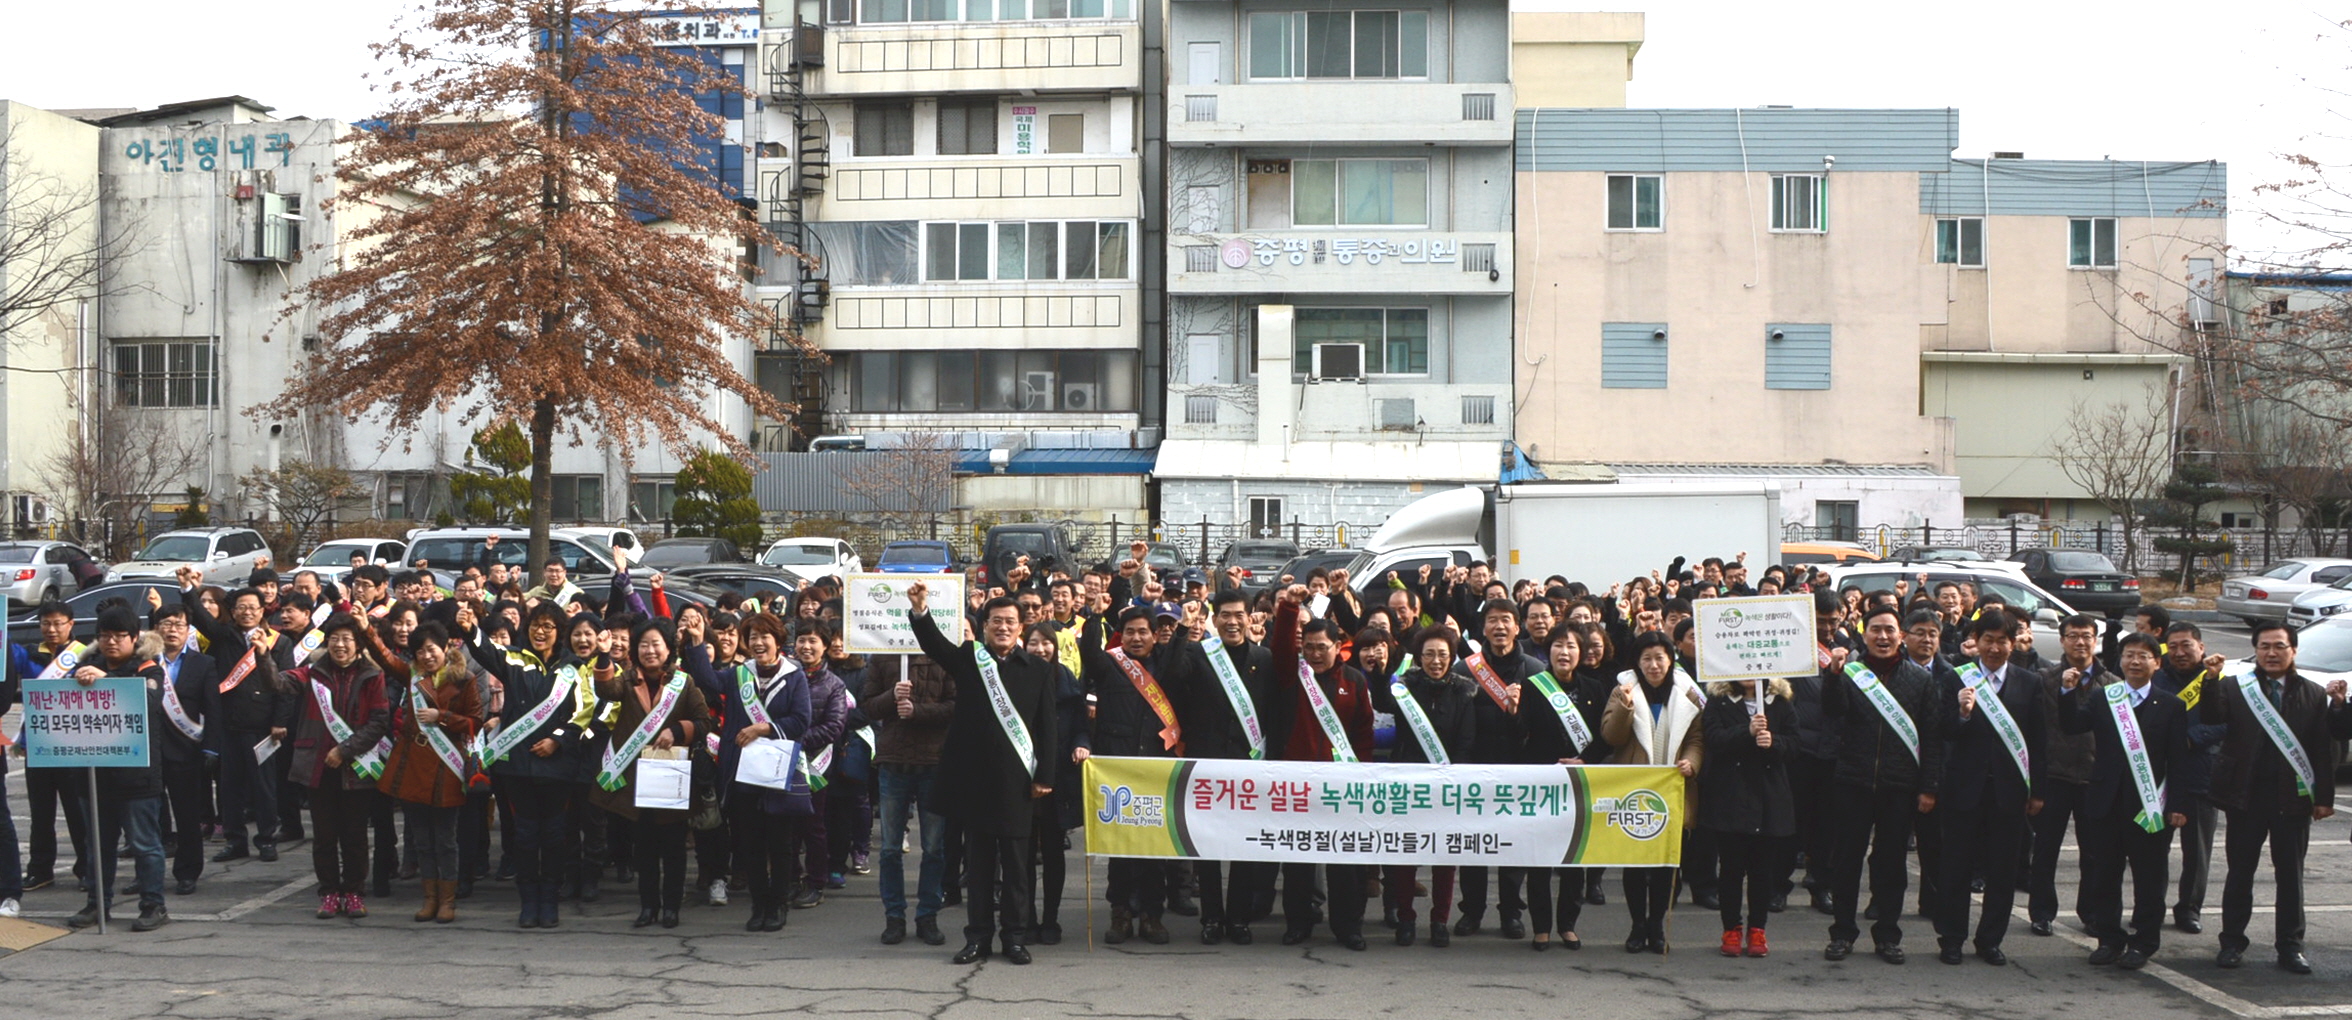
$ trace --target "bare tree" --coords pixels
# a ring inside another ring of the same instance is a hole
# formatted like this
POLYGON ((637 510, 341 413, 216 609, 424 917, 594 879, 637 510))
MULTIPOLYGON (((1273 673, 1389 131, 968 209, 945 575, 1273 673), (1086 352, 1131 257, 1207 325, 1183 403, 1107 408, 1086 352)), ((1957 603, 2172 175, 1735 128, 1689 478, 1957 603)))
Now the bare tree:
POLYGON ((48 316, 71 316, 77 304, 129 288, 129 284, 115 279, 112 268, 137 250, 126 222, 117 222, 103 234, 96 181, 70 181, 37 168, 31 154, 20 146, 17 122, 10 118, 0 136, 0 340, 12 344, 27 342, 31 327, 48 316))
POLYGON ((239 480, 250 499, 269 510, 272 516, 286 527, 290 555, 298 555, 320 536, 336 509, 360 494, 361 488, 348 470, 300 459, 289 459, 277 469, 257 468, 239 480))
POLYGON ((2237 489, 2260 498, 2268 525, 2276 526, 2279 509, 2295 511, 2297 529, 2319 555, 2334 555, 2335 535, 2347 496, 2352 496, 2352 450, 2347 428, 2327 420, 2288 411, 2273 414, 2249 413, 2246 418, 2259 428, 2232 445, 2242 449, 2239 455, 2222 460, 2224 479, 2237 489))
POLYGON ((935 432, 910 432, 899 435, 887 448, 867 450, 837 472, 841 490, 853 503, 865 505, 860 515, 870 514, 885 531, 905 537, 930 537, 933 526, 954 506, 956 444, 950 436, 935 432))
POLYGON ((2122 534, 2123 567, 2135 570, 2146 502, 2159 497, 2171 472, 2172 452, 2166 392, 2152 383, 2139 401, 2102 404, 2076 402, 2063 426, 2049 438, 2048 451, 2066 477, 2115 517, 2122 534))
POLYGON ((104 406, 101 413, 88 414, 79 395, 69 398, 70 420, 83 423, 81 428, 66 428, 64 444, 40 462, 37 471, 57 510, 82 530, 81 541, 103 547, 110 558, 125 558, 142 529, 150 502, 160 495, 183 492, 190 478, 200 477, 210 452, 195 433, 176 427, 173 415, 104 406))

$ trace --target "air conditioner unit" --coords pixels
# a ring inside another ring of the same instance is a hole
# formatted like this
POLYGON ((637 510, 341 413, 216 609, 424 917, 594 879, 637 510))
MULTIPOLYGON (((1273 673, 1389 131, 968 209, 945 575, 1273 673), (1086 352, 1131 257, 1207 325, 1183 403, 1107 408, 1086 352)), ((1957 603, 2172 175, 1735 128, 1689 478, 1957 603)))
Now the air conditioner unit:
POLYGON ((1098 383, 1063 383, 1061 390, 1061 409, 1067 411, 1099 411, 1098 383))
POLYGON ((1025 373, 1021 398, 1021 409, 1025 411, 1053 410, 1057 377, 1052 371, 1031 371, 1025 373))
POLYGON ((1313 345, 1311 378, 1318 380, 1361 380, 1364 375, 1364 345, 1359 343, 1321 343, 1313 345))

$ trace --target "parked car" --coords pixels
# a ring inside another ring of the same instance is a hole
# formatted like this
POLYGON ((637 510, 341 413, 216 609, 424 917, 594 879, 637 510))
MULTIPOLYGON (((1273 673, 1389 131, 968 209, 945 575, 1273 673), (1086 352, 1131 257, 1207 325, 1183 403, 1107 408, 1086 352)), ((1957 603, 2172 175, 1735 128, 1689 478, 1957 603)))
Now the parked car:
POLYGON ((955 573, 959 568, 952 545, 944 541, 922 540, 903 540, 887 543, 879 554, 875 568, 878 573, 923 573, 928 574, 955 573))
POLYGON ((1305 551, 1278 569, 1274 575, 1276 581, 1288 576, 1296 583, 1305 583, 1309 575, 1318 568, 1327 570, 1346 567, 1358 556, 1358 551, 1346 549, 1332 550, 1317 549, 1305 551))
POLYGON ((12 606, 35 605, 49 598, 67 598, 84 589, 104 583, 106 571, 79 546, 63 541, 0 542, 0 595, 4 595, 12 606))
POLYGON ((984 538, 982 555, 976 579, 979 584, 999 585, 1020 556, 1027 556, 1033 576, 1042 577, 1050 570, 1063 569, 1074 574, 1083 568, 1076 553, 1077 544, 1064 526, 1057 524, 1008 524, 991 527, 984 538))
POLYGON ((1183 571, 1189 566, 1188 558, 1182 547, 1170 542, 1148 542, 1144 559, 1145 565, 1156 572, 1183 571))
POLYGON ((2101 613, 2112 619, 2138 608, 2141 603, 2139 578, 2122 571, 2105 555, 2093 551, 2072 549, 2028 549, 2014 554, 2008 559, 2021 565, 2028 579, 2043 588, 2060 594, 2076 607, 2087 612, 2101 613))
POLYGON ((299 562, 296 569, 313 571, 325 582, 340 584, 352 566, 351 559, 354 554, 364 554, 369 562, 397 569, 409 563, 404 558, 408 544, 400 540, 380 538, 350 538, 321 543, 299 562))
MULTIPOLYGON (((177 580, 143 580, 94 586, 63 600, 74 615, 73 640, 89 641, 95 638, 99 604, 112 599, 122 599, 144 618, 149 611, 148 594, 153 590, 165 605, 177 605, 181 598, 177 580)), ((20 605, 12 602, 8 610, 8 631, 10 640, 32 648, 40 641, 36 604, 28 603, 20 605)))
MULTIPOLYGON (((529 531, 507 526, 430 528, 415 533, 404 555, 409 565, 423 559, 431 569, 461 571, 466 566, 484 562, 484 550, 494 550, 496 561, 512 567, 526 567, 528 574, 536 578, 538 566, 526 564, 529 552, 529 531), (499 539, 494 547, 485 541, 493 535, 499 539)), ((614 569, 609 549, 601 536, 553 528, 549 533, 550 553, 564 563, 569 574, 611 576, 614 569)))
POLYGON ((1220 555, 1214 572, 1221 578, 1232 568, 1238 566, 1242 571, 1241 585, 1244 591, 1253 593, 1270 585, 1278 578, 1284 565, 1299 556, 1299 548, 1290 541, 1257 539, 1231 543, 1220 555))
POLYGON ((630 558, 631 568, 641 567, 656 570, 671 571, 677 568, 700 564, 743 564, 748 562, 732 540, 721 537, 684 537, 659 540, 630 558))
POLYGON ((733 592, 745 598, 755 598, 782 611, 786 603, 776 600, 787 599, 799 589, 801 578, 780 568, 747 563, 709 563, 683 566, 665 572, 665 589, 685 581, 717 591, 733 592))
POLYGON ((1885 560, 1894 562, 1917 563, 1956 562, 1981 562, 1986 560, 1984 554, 1971 547, 1943 546, 1903 546, 1895 549, 1885 560))
POLYGON ((577 538, 586 538, 593 544, 601 544, 603 550, 610 559, 610 550, 617 548, 630 550, 634 554, 645 549, 646 545, 630 528, 617 526, 577 525, 560 529, 577 538))
POLYGON ((1873 551, 1859 543, 1831 541, 1785 542, 1780 545, 1780 563, 1789 565, 1840 564, 1877 561, 1881 558, 1873 551))
POLYGON ((2296 596, 2290 604, 2286 621, 2290 627, 2301 629, 2352 609, 2352 577, 2347 577, 2329 585, 2312 588, 2296 596))
POLYGON ((801 580, 811 581, 828 576, 839 578, 846 574, 863 572, 862 562, 850 544, 841 539, 820 537, 780 538, 760 556, 759 564, 777 568, 801 580))
POLYGON ((2332 558, 2303 558, 2283 561, 2268 566, 2257 573, 2226 578, 2216 601, 2216 609, 2223 614, 2239 618, 2250 624, 2267 620, 2284 621, 2289 618, 2289 608, 2298 596, 2317 588, 2323 588, 2352 576, 2352 559, 2332 558))
MULTIPOLYGON (((2295 671, 2307 680, 2324 686, 2338 679, 2352 680, 2352 616, 2340 616, 2321 620, 2301 630, 2296 636, 2295 671)), ((2222 668, 2222 676, 2236 678, 2251 672, 2255 666, 2249 657, 2226 661, 2222 668)), ((2337 760, 2341 762, 2352 756, 2352 744, 2337 742, 2337 760)))
MULTIPOLYGON (((1859 589, 1867 593, 1892 590, 1897 579, 1919 584, 1918 574, 1925 573, 1928 590, 1947 580, 1973 583, 1981 596, 1992 595, 2033 620, 2036 650, 2046 658, 2058 655, 2059 630, 2063 619, 2077 614, 2078 609, 2064 599, 2024 577, 2017 564, 2002 564, 2009 569, 1993 569, 1945 564, 1921 570, 1917 566, 1880 563, 1863 563, 1826 569, 1837 591, 1859 589)), ((2101 622, 2100 632, 2103 637, 2109 624, 2101 622)))
POLYGON ((196 567, 206 582, 232 588, 242 586, 255 568, 272 565, 272 553, 265 539, 253 529, 241 527, 209 527, 168 531, 153 537, 128 561, 116 565, 106 574, 109 582, 156 578, 173 579, 181 567, 196 567))

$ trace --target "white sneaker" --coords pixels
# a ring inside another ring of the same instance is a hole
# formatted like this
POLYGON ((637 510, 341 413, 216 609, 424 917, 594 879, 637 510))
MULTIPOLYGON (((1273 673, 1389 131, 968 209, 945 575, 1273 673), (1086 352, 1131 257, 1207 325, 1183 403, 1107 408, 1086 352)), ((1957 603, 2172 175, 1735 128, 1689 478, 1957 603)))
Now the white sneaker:
POLYGON ((21 905, 17 898, 12 897, 0 899, 0 918, 15 918, 21 916, 21 905))
POLYGON ((725 879, 717 879, 712 882, 709 888, 709 904, 713 906, 725 906, 729 903, 728 890, 728 885, 725 879))

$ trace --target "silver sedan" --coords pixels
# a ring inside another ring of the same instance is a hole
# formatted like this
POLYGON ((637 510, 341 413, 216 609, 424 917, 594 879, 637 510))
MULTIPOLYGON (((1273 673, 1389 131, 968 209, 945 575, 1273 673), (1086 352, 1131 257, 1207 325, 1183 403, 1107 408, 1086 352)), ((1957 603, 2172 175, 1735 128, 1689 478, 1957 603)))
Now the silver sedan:
POLYGON ((2215 608, 2223 614, 2243 619, 2250 624, 2265 621, 2285 621, 2296 598, 2304 593, 2352 577, 2352 559, 2308 557, 2277 562, 2257 573, 2232 577, 2224 581, 2215 608))
POLYGON ((5 595, 11 606, 30 607, 50 598, 66 599, 104 578, 104 569, 84 550, 73 543, 61 541, 18 541, 0 543, 0 595, 5 595))

